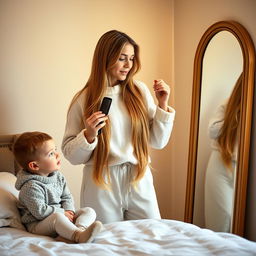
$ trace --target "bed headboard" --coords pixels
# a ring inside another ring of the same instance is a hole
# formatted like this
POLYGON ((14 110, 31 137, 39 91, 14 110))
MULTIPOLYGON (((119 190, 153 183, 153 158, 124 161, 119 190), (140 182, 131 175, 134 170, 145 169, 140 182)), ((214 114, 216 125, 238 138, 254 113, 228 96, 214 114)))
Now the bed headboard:
POLYGON ((12 152, 12 147, 14 142, 19 135, 17 134, 12 134, 8 135, 0 135, 0 172, 10 172, 14 174, 15 174, 21 169, 14 159, 14 156, 12 152))

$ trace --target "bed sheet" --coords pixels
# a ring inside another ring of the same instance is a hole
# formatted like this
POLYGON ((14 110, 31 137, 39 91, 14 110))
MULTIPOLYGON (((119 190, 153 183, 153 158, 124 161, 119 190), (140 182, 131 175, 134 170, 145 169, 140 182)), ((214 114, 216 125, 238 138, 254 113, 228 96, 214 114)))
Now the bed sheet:
POLYGON ((173 220, 158 220, 147 219, 141 220, 118 222, 104 225, 105 229, 98 235, 92 243, 84 244, 69 244, 61 242, 57 242, 53 239, 48 237, 35 235, 29 233, 15 228, 0 228, 0 256, 21 255, 32 256, 36 255, 51 256, 59 255, 63 256, 70 255, 75 256, 88 255, 92 256, 147 255, 152 255, 156 256, 167 255, 219 255, 223 256, 227 255, 238 256, 256 255, 256 243, 247 240, 241 237, 232 234, 224 233, 217 233, 210 230, 200 228, 195 225, 173 220))

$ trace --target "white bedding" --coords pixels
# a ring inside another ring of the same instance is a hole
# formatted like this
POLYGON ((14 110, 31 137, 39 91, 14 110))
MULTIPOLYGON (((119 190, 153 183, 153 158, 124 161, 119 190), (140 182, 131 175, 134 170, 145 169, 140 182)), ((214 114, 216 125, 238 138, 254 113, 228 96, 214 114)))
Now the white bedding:
POLYGON ((98 234, 93 243, 87 244, 68 244, 61 242, 57 242, 51 238, 43 236, 34 235, 22 230, 4 227, 0 228, 0 256, 14 255, 29 256, 37 255, 50 256, 58 255, 79 256, 83 255, 102 256, 108 255, 110 256, 123 255, 152 255, 156 256, 169 255, 197 255, 219 255, 223 256, 227 255, 232 256, 256 255, 256 243, 247 240, 235 235, 226 233, 217 233, 210 230, 200 228, 194 225, 178 221, 170 220, 147 220, 142 220, 118 222, 105 225, 105 230, 98 234))

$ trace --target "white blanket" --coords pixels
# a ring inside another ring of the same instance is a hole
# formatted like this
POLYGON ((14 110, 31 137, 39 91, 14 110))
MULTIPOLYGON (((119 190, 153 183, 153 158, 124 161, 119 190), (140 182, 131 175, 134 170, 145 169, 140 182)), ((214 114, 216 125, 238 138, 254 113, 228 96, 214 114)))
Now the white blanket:
POLYGON ((51 256, 59 255, 64 256, 75 256, 88 255, 92 256, 143 255, 165 256, 168 255, 179 255, 183 256, 188 255, 220 255, 239 256, 256 255, 256 243, 247 240, 236 235, 225 233, 217 233, 210 230, 200 228, 194 225, 178 221, 170 220, 147 220, 142 220, 118 222, 105 225, 105 230, 98 234, 94 241, 88 244, 68 244, 61 242, 57 242, 53 239, 48 237, 35 235, 29 233, 15 228, 0 228, 0 256, 9 256, 13 255, 18 256, 32 256, 36 255, 51 256))

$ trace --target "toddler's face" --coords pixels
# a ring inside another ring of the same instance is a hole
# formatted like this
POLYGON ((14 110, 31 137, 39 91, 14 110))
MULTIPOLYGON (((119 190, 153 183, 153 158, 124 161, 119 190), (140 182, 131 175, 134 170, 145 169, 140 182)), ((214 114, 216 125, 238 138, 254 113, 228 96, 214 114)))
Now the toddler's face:
POLYGON ((39 175, 46 176, 51 173, 55 171, 60 169, 60 155, 57 151, 55 144, 53 140, 49 140, 45 142, 44 142, 39 150, 38 158, 36 162, 37 162, 39 169, 37 172, 39 175))

